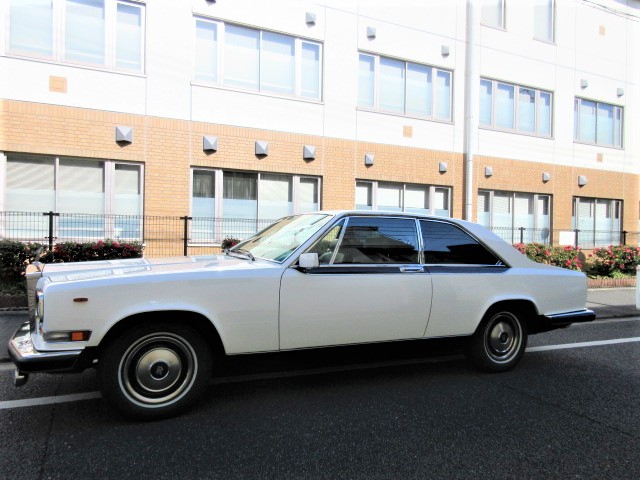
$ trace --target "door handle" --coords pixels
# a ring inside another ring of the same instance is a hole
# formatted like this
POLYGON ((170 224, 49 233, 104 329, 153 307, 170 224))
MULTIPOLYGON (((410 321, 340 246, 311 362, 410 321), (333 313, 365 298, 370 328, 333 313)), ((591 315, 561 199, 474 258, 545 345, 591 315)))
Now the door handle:
POLYGON ((424 271, 423 267, 419 266, 404 266, 400 267, 400 272, 403 273, 423 273, 424 271))

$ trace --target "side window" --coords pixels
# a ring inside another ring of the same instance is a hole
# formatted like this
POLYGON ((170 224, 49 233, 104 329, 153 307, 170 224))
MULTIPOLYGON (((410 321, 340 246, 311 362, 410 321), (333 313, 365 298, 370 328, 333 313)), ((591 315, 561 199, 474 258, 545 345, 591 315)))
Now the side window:
POLYGON ((415 221, 410 219, 394 218, 360 217, 351 217, 348 223, 343 238, 338 247, 334 262, 336 264, 397 264, 418 263, 418 245, 415 221))
POLYGON ((306 253, 317 253, 318 255, 320 265, 325 265, 330 263, 339 239, 344 224, 344 220, 330 229, 327 234, 315 243, 306 253))
POLYGON ((420 221, 423 241, 424 259, 424 264, 449 264, 494 265, 498 264, 500 260, 468 234, 452 224, 434 221, 420 221))

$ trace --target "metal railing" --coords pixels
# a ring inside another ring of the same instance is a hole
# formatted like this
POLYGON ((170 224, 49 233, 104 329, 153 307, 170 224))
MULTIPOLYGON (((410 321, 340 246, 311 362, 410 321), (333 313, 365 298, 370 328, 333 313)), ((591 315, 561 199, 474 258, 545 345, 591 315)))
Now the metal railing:
MULTIPOLYGON (((55 243, 68 241, 79 242, 94 242, 100 240, 137 241, 145 245, 144 255, 148 257, 217 253, 223 240, 232 237, 242 240, 271 224, 274 220, 266 219, 216 218, 211 217, 111 215, 76 214, 52 212, 0 212, 0 239, 45 243, 51 248, 55 243)), ((567 244, 586 249, 614 245, 638 245, 639 232, 536 229, 520 227, 512 228, 495 227, 490 230, 509 243, 540 243, 552 245, 567 244)))
POLYGON ((54 244, 61 242, 93 242, 109 239, 124 242, 141 242, 145 245, 144 256, 151 257, 215 253, 220 250, 220 245, 225 238, 245 239, 274 222, 270 219, 209 218, 183 216, 150 216, 73 214, 52 212, 0 212, 0 239, 42 243, 52 248, 54 244))

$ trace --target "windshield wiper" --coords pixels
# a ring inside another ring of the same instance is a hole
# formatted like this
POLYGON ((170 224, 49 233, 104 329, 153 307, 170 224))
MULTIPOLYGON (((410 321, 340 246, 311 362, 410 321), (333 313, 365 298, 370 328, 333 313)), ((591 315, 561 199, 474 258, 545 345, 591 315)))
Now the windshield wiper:
POLYGON ((229 256, 235 256, 231 254, 233 254, 237 253, 241 255, 243 255, 248 258, 252 261, 256 260, 254 256, 251 252, 247 250, 239 249, 231 251, 230 249, 226 248, 225 250, 224 248, 224 253, 229 256))

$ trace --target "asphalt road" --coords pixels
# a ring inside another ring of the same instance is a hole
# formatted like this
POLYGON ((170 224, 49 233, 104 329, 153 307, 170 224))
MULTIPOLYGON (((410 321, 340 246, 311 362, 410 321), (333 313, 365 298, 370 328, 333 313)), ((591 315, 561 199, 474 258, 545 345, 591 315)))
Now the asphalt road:
POLYGON ((14 389, 8 364, 0 362, 0 478, 54 479, 147 478, 294 479, 525 479, 564 478, 587 479, 640 479, 640 317, 595 322, 531 337, 528 351, 516 370, 502 374, 480 374, 468 367, 462 356, 446 353, 457 344, 436 342, 331 350, 230 360, 225 366, 226 376, 213 380, 204 399, 195 409, 175 419, 137 424, 121 419, 97 394, 95 373, 33 376, 23 388, 14 389))

